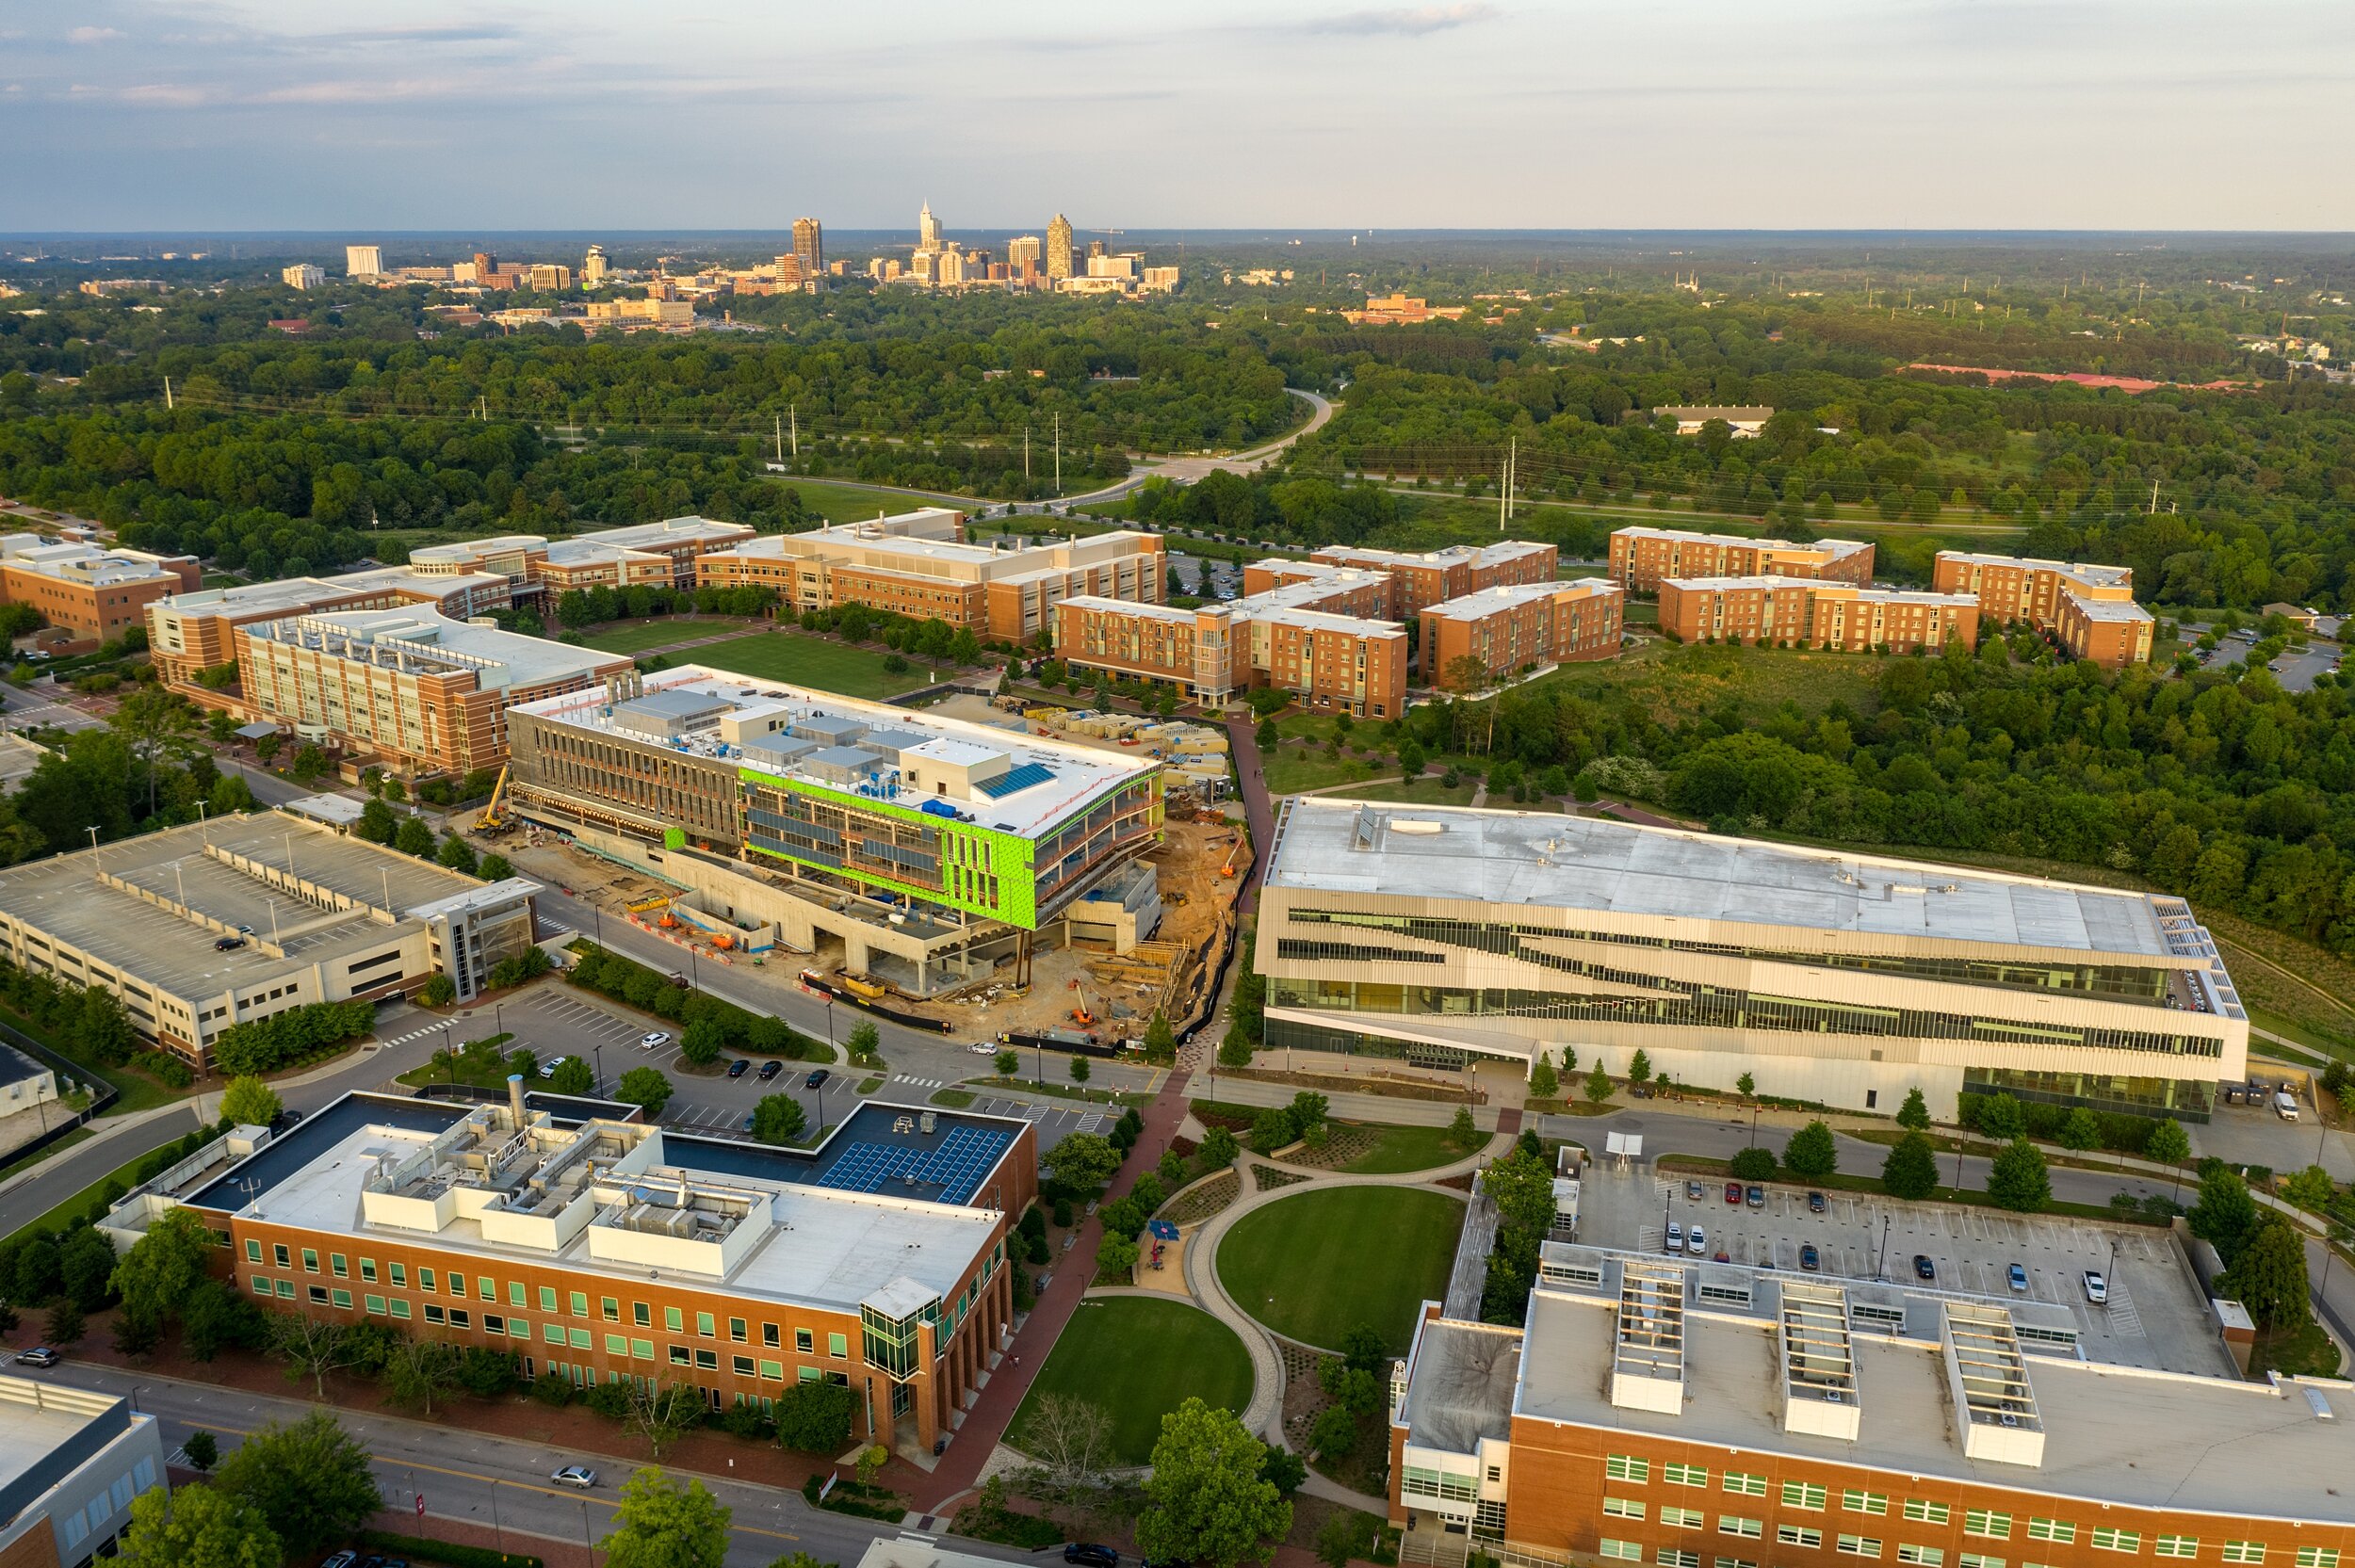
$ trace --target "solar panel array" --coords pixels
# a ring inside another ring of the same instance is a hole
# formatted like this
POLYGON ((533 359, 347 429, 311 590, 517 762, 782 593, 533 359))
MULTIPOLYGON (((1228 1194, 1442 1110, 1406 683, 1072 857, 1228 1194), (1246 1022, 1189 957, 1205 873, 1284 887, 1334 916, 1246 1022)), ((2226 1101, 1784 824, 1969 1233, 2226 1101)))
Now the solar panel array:
POLYGON ((1016 765, 996 779, 978 783, 974 786, 993 800, 1050 781, 1056 776, 1051 768, 1034 762, 1025 762, 1016 765))
POLYGON ((888 1188, 910 1185, 940 1188, 942 1201, 963 1204, 970 1200, 982 1181, 1012 1140, 1012 1133, 996 1129, 952 1127, 936 1149, 862 1141, 851 1144, 817 1181, 816 1186, 879 1194, 888 1188))

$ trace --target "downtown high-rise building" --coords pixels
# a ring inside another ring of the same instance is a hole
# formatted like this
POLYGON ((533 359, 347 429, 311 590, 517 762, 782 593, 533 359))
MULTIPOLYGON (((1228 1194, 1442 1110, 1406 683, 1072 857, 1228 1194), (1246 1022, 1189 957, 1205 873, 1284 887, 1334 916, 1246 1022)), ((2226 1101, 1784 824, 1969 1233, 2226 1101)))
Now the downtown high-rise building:
POLYGON ((811 217, 795 218, 792 228, 794 252, 799 261, 801 276, 804 279, 816 278, 824 271, 822 227, 819 219, 811 217))
POLYGON ((928 253, 939 251, 942 247, 939 225, 927 202, 921 209, 919 215, 918 250, 919 253, 928 253))
POLYGON ((381 246, 373 245, 347 245, 347 274, 353 278, 373 278, 382 275, 381 246))
POLYGON ((1010 277, 1017 281, 1037 273, 1043 257, 1042 240, 1036 234, 1013 237, 1007 242, 1006 264, 1010 277))
POLYGON ((581 272, 581 281, 586 287, 601 287, 609 272, 609 262, 601 245, 592 244, 588 249, 581 272))
POLYGON ((1058 213, 1048 226, 1046 249, 1047 275, 1051 282, 1067 279, 1073 275, 1072 227, 1064 216, 1058 213))

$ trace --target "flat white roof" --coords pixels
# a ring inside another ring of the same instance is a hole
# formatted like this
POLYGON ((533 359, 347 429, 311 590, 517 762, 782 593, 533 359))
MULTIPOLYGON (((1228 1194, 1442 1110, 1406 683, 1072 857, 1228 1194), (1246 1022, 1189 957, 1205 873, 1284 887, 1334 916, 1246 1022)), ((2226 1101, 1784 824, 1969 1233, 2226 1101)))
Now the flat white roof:
POLYGON ((439 599, 468 589, 507 590, 510 581, 504 574, 479 573, 429 574, 405 566, 373 568, 330 577, 299 577, 187 592, 160 601, 166 610, 190 614, 256 615, 276 611, 293 615, 330 600, 365 593, 398 591, 439 599))
POLYGON ((1630 538, 1726 545, 1738 545, 1794 552, 1821 552, 1832 559, 1872 547, 1869 542, 1827 538, 1806 543, 1777 538, 1756 538, 1709 533, 1692 530, 1656 528, 1646 525, 1629 525, 1614 532, 1630 538))
POLYGON ((1827 593, 1863 603, 1902 603, 1950 606, 1976 606, 1977 596, 1966 593, 1942 594, 1923 590, 1866 588, 1840 581, 1765 574, 1665 578, 1663 582, 1692 591, 1730 591, 1755 589, 1827 593))
POLYGON ((1558 580, 1536 583, 1496 585, 1426 607, 1422 613, 1453 619, 1478 620, 1509 606, 1560 597, 1590 597, 1623 592, 1619 585, 1605 578, 1588 577, 1566 581, 1558 580))
POLYGON ((542 686, 564 679, 586 680, 601 670, 627 668, 628 657, 447 618, 424 606, 373 610, 330 610, 246 629, 248 637, 264 636, 270 641, 322 648, 357 661, 426 671, 462 669, 474 671, 480 688, 542 686))
POLYGON ((2193 968, 2197 962, 2169 943, 2152 897, 2136 893, 1594 818, 1549 814, 1357 801, 1323 796, 1293 798, 1282 817, 1267 880, 1268 887, 1392 895, 1688 920, 2123 956, 2193 968))

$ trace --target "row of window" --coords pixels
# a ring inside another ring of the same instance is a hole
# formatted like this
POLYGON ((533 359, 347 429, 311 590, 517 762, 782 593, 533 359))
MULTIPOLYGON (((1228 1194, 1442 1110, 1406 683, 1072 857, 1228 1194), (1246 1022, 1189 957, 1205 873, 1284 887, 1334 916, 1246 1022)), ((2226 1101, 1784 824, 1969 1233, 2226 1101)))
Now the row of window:
MULTIPOLYGON (((1963 1531, 1967 1536, 1993 1540, 2011 1540, 2018 1521, 2012 1512, 1988 1509, 1964 1510, 1963 1531)), ((1799 1511, 1826 1512, 1830 1503, 1830 1489, 1819 1483, 1787 1479, 1779 1484, 1779 1505, 1799 1511)), ((2143 1549, 2144 1532, 2114 1527, 2092 1527, 2087 1541, 2093 1549, 2136 1556, 2143 1549)), ((2025 1520, 2024 1535, 2030 1541, 2068 1545, 2076 1544, 2081 1527, 2072 1522, 2032 1515, 2025 1520)), ((1887 1493, 1845 1488, 1839 1495, 1840 1511, 1886 1517, 1892 1500, 1887 1493)), ((1605 1475, 1612 1481, 1649 1484, 1652 1462, 1635 1455, 1606 1455, 1605 1475)), ((1899 1513, 1906 1521, 1939 1526, 1952 1524, 1952 1504, 1923 1498, 1903 1498, 1899 1513)), ((2202 1544, 2200 1537, 2170 1533, 2152 1537, 2153 1555, 2168 1559, 2196 1560, 2202 1544)), ((2221 1561, 2232 1565, 2260 1565, 2267 1560, 2264 1542, 2227 1539, 2219 1544, 2221 1561)), ((1763 1498, 1769 1492, 1764 1475, 1729 1470, 1720 1477, 1721 1490, 1731 1495, 1763 1498)), ((1707 1488, 1712 1479, 1708 1467, 1674 1463, 1662 1464, 1662 1480, 1668 1485, 1707 1488)), ((2338 1548, 2303 1546, 2296 1551, 2294 1568, 2339 1568, 2338 1548)), ((1699 1510, 1662 1504, 1657 1520, 1669 1528, 1702 1528, 1703 1517, 1699 1510)), ((1924 1568, 1942 1568, 1942 1552, 1933 1547, 1899 1544, 1898 1560, 1924 1568)), ((1601 1510, 1606 1517, 1644 1520, 1648 1506, 1638 1499, 1606 1496, 1601 1510)), ((1719 1532, 1753 1540, 1762 1538, 1763 1521, 1721 1514, 1719 1532)), ((1841 1535, 1838 1549, 1848 1555, 1879 1558, 1883 1543, 1862 1535, 1841 1535)), ((1821 1530, 1785 1524, 1778 1528, 1778 1539, 1787 1544, 1821 1545, 1821 1530)), ((1959 1568, 2008 1568, 2004 1560, 1967 1552, 1960 1556, 1959 1568)))
MULTIPOLYGON (((1881 1539, 1852 1534, 1837 1534, 1834 1546, 1838 1554, 1877 1560, 1885 1554, 1881 1539)), ((1900 1543, 1896 1549, 1897 1561, 1919 1568, 1942 1568, 1944 1554, 1940 1548, 1900 1543)), ((1823 1531, 1812 1528, 1786 1525, 1777 1528, 1778 1544, 1818 1551, 1823 1545, 1823 1531)), ((2298 1568, 2335 1568, 2340 1555, 2336 1547, 2298 1547, 2294 1555, 2298 1568)), ((1663 1568, 1696 1568, 1699 1554, 1693 1549, 1661 1546, 1653 1559, 1663 1568)), ((1602 1557, 1642 1561, 1642 1544, 1604 1537, 1598 1547, 1602 1557)), ((1741 1539, 1762 1540, 1762 1530, 1760 1521, 1722 1518, 1719 1532, 1741 1539)), ((1959 1553, 1957 1568, 2009 1568, 2005 1559, 1973 1553, 1959 1553)), ((2227 1543, 2228 1552, 2235 1548, 2254 1556, 2226 1556, 2230 1562, 2263 1562, 2264 1544, 2249 1542, 2227 1543)), ((2187 1558, 2197 1556, 2198 1538, 2161 1535, 2160 1543, 2176 1543, 2179 1549, 2159 1555, 2187 1558)), ((1718 1557, 1714 1568, 1757 1568, 1753 1562, 1718 1557)), ((2047 1568, 2042 1564, 2025 1562, 2019 1568, 2047 1568)), ((2129 1545, 2112 1549, 2134 1550, 2129 1545)), ((2095 1544, 2101 1546, 2097 1529, 2095 1544)), ((2117 1532, 2131 1537, 2136 1532, 2117 1532)))
MULTIPOLYGON (((597 1297, 593 1315, 589 1293, 543 1285, 533 1288, 511 1280, 505 1285, 504 1302, 509 1307, 528 1309, 536 1301, 539 1312, 622 1323, 622 1301, 609 1296, 597 1297)), ((491 1302, 501 1301, 500 1285, 489 1275, 469 1276, 460 1269, 415 1269, 414 1288, 424 1294, 491 1302)), ((744 1317, 728 1316, 724 1336, 734 1344, 751 1343, 752 1325, 744 1317)), ((696 1311, 692 1333, 703 1338, 719 1338, 721 1331, 717 1314, 696 1311)), ((397 1260, 386 1266, 382 1276, 392 1287, 410 1288, 410 1268, 397 1260)), ((688 1333, 686 1310, 667 1305, 661 1309, 664 1329, 674 1334, 688 1333)), ((343 1253, 326 1254, 326 1272, 338 1280, 351 1277, 350 1262, 343 1253)), ((654 1327, 654 1308, 645 1301, 631 1301, 630 1323, 641 1328, 654 1327)), ((357 1278, 362 1285, 380 1283, 378 1261, 364 1257, 357 1260, 357 1278)), ((759 1324, 761 1346, 782 1349, 782 1326, 766 1322, 759 1324)), ((292 1282, 279 1280, 271 1289, 256 1275, 255 1291, 291 1299, 296 1294, 292 1282)), ((316 1275, 322 1272, 320 1253, 315 1248, 300 1249, 301 1270, 316 1275)), ((811 1329, 795 1327, 794 1349, 804 1354, 813 1353, 816 1334, 811 1329)), ((292 1247, 277 1242, 270 1249, 277 1269, 289 1269, 295 1266, 292 1247)), ((829 1353, 836 1358, 848 1358, 847 1334, 829 1333, 829 1353)), ((248 1263, 265 1263, 264 1243, 249 1237, 244 1244, 248 1263)), ((311 1300, 349 1306, 349 1291, 322 1295, 315 1285, 311 1300)), ((442 1306, 428 1304, 427 1321, 443 1322, 442 1306)), ((466 1315, 458 1312, 451 1319, 454 1326, 464 1326, 466 1315)), ((406 1301, 395 1316, 408 1317, 406 1301)))

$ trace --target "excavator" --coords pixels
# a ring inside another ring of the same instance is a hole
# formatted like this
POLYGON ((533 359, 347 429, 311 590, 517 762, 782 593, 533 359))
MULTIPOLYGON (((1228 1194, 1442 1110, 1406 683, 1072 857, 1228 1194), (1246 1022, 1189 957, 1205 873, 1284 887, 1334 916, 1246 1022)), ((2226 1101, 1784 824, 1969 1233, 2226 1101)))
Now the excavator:
POLYGON ((510 765, 503 765, 490 798, 476 818, 475 832, 487 836, 495 836, 511 831, 515 824, 512 818, 501 815, 499 809, 504 798, 504 791, 508 781, 510 765))

